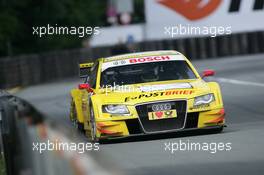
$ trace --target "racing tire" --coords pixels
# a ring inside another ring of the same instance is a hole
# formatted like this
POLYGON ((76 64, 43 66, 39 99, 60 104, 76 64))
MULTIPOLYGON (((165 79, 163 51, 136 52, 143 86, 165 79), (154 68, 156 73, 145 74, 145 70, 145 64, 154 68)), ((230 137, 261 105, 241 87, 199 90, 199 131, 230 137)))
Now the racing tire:
POLYGON ((72 113, 73 117, 71 119, 73 123, 73 124, 78 131, 83 134, 85 134, 84 124, 79 122, 78 121, 77 116, 77 112, 75 107, 73 107, 73 109, 72 113))
POLYGON ((79 131, 84 134, 85 134, 84 124, 79 122, 77 122, 77 127, 78 131, 79 131))
POLYGON ((99 140, 99 138, 97 138, 96 133, 97 132, 95 118, 93 108, 91 105, 90 110, 90 117, 91 131, 91 138, 90 138, 92 142, 98 142, 99 140))

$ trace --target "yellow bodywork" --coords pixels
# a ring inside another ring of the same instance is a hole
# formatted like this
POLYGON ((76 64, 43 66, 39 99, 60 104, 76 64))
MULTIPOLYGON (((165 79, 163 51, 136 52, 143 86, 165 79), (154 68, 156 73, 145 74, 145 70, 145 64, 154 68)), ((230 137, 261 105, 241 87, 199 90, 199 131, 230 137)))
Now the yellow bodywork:
MULTIPOLYGON (((191 63, 184 57, 192 70, 196 75, 198 79, 184 80, 178 80, 158 82, 147 83, 143 85, 155 85, 160 84, 164 85, 174 83, 189 83, 192 87, 192 89, 172 89, 150 92, 115 92, 100 88, 99 86, 101 71, 101 65, 105 62, 115 60, 125 59, 136 56, 134 54, 107 58, 98 60, 99 68, 97 74, 96 86, 93 90, 93 92, 89 92, 85 89, 73 89, 71 92, 72 101, 71 106, 71 114, 70 116, 71 120, 76 120, 80 123, 83 124, 85 132, 88 137, 91 137, 92 124, 90 119, 91 109, 93 110, 96 129, 96 137, 100 139, 116 137, 125 137, 130 135, 126 122, 127 120, 138 119, 139 117, 135 106, 139 104, 151 102, 182 99, 187 100, 187 113, 199 113, 198 121, 196 128, 199 129, 210 127, 220 127, 224 126, 225 120, 224 118, 225 114, 220 88, 217 82, 205 82, 199 75, 191 63), (119 104, 126 105, 130 114, 117 116, 102 112, 102 106, 108 104, 119 104), (211 104, 197 107, 194 107, 194 98, 203 95, 210 94, 210 93, 214 94, 215 99, 211 104), (156 92, 156 96, 152 94, 156 92), (139 97, 141 98, 134 98, 139 97)), ((153 55, 157 55, 159 52, 150 53, 140 53, 140 56, 153 55)), ((168 51, 168 54, 177 53, 173 51, 168 51)), ((140 85, 133 85, 134 87, 138 87, 140 85)))

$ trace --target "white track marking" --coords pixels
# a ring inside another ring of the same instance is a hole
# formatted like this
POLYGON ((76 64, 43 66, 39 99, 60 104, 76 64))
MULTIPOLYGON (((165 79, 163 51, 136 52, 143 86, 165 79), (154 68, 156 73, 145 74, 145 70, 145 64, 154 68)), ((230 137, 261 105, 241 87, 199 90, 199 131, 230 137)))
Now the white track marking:
POLYGON ((264 87, 264 83, 260 83, 247 81, 235 80, 235 79, 219 78, 212 78, 212 80, 215 80, 219 82, 234 84, 239 85, 254 86, 260 87, 264 87))

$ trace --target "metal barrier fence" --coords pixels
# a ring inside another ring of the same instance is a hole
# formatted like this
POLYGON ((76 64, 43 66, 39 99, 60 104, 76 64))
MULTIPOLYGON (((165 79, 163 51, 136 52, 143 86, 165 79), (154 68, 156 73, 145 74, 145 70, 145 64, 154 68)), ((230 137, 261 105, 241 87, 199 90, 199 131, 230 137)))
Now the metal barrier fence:
POLYGON ((6 166, 6 171, 8 175, 16 175, 20 174, 27 175, 55 175, 59 174, 68 175, 102 175, 121 174, 111 169, 106 168, 108 164, 103 160, 104 163, 100 163, 100 153, 95 151, 80 153, 76 150, 57 149, 50 147, 50 149, 42 147, 42 152, 40 152, 40 144, 37 150, 35 146, 42 143, 46 145, 51 143, 76 144, 82 143, 76 133, 69 132, 67 128, 51 121, 49 121, 28 104, 22 100, 3 92, 0 92, 0 107, 2 146, 3 147, 6 166))
MULTIPOLYGON (((0 58, 0 89, 10 88, 18 86, 26 86, 70 77, 78 76, 78 63, 87 61, 101 57, 109 56, 115 53, 127 52, 127 50, 122 50, 122 47, 100 47, 102 48, 84 49, 54 52, 36 55, 30 55, 7 58, 0 58)), ((131 52, 142 51, 165 50, 171 49, 172 50, 176 50, 181 52, 191 59, 199 59, 214 58, 228 56, 249 54, 262 53, 264 52, 264 34, 263 30, 258 32, 242 33, 220 36, 213 38, 209 37, 193 38, 172 40, 150 41, 135 43, 132 47, 131 52)))

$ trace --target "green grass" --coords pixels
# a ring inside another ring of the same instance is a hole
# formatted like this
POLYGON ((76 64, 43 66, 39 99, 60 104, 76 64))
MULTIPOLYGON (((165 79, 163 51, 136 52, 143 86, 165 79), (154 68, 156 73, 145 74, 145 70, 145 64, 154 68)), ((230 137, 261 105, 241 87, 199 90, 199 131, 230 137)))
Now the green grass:
POLYGON ((6 175, 5 168, 4 158, 2 154, 0 156, 0 175, 5 175, 5 173, 6 175))

